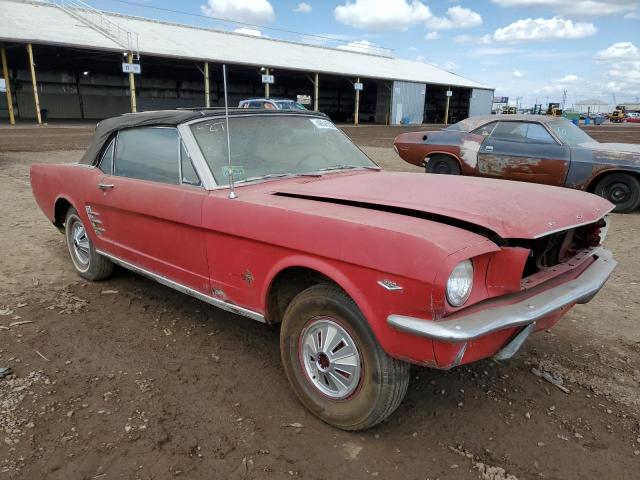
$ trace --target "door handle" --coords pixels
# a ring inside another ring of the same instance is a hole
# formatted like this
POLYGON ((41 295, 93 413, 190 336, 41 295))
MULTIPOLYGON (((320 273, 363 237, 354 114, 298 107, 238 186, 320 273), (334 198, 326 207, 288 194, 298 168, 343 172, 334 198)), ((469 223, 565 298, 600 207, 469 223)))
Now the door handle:
POLYGON ((99 183, 98 186, 99 189, 104 191, 107 190, 114 188, 114 185, 112 184, 99 183))
POLYGON ((485 151, 493 151, 493 146, 487 145, 489 146, 485 146, 485 151))

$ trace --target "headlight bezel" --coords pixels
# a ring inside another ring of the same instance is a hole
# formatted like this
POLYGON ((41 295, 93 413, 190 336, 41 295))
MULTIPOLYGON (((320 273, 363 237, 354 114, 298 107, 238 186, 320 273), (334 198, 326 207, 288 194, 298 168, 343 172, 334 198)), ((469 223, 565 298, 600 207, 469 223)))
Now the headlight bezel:
POLYGON ((472 259, 466 259, 456 264, 447 278, 445 285, 445 298, 451 307, 458 308, 464 305, 468 300, 473 290, 474 276, 474 267, 472 259))

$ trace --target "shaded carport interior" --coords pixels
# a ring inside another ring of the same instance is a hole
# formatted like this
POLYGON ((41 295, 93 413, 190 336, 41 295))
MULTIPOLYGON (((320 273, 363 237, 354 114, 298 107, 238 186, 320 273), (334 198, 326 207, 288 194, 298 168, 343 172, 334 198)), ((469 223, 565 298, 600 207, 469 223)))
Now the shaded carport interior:
MULTIPOLYGON (((34 55, 40 107, 47 119, 101 119, 131 111, 128 76, 122 72, 121 65, 126 59, 121 52, 116 52, 34 44, 34 55)), ((140 61, 143 73, 135 76, 138 110, 146 110, 197 107, 205 106, 204 63, 190 60, 144 55, 140 61)), ((354 78, 319 73, 319 110, 328 114, 335 122, 353 122, 355 106, 354 78)), ((5 43, 16 113, 19 118, 35 119, 35 109, 27 54, 24 44, 5 43)), ((389 95, 391 82, 380 80, 362 78, 363 88, 360 94, 359 118, 362 123, 386 123, 389 118, 389 95)), ((230 106, 236 106, 241 99, 265 96, 265 88, 261 81, 262 70, 258 66, 228 65, 228 100, 230 106)), ((311 97, 311 104, 306 107, 313 110, 315 75, 311 72, 277 69, 270 69, 276 80, 270 88, 270 97, 297 99, 298 94, 311 97)), ((224 106, 222 64, 210 63, 210 106, 224 106)), ((0 115, 6 116, 6 105, 0 115)))
POLYGON ((446 106, 446 93, 449 88, 452 93, 449 103, 448 123, 452 124, 469 117, 470 102, 472 93, 472 88, 454 87, 449 87, 441 85, 431 85, 427 84, 426 88, 424 118, 423 123, 444 123, 446 106))

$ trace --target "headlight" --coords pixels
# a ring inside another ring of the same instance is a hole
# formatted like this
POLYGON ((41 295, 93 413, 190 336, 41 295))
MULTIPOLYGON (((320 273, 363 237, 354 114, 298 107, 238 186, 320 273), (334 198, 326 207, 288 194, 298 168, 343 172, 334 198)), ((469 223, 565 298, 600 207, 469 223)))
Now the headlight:
POLYGON ((456 265, 449 277, 446 286, 446 294, 447 300, 453 307, 458 307, 464 304, 468 299, 472 289, 473 281, 473 265, 471 260, 466 260, 456 265))

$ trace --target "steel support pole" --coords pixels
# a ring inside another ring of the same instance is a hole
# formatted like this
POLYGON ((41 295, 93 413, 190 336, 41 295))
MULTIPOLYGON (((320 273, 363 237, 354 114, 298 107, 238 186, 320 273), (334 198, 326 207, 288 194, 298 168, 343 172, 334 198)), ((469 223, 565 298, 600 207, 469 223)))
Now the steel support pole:
POLYGON ((37 88, 37 84, 35 72, 35 67, 33 55, 32 43, 27 44, 27 49, 29 60, 30 69, 33 91, 37 122, 38 124, 42 124, 40 109, 40 105, 38 93, 37 88))
POLYGON ((450 102, 450 96, 447 96, 446 99, 445 113, 444 122, 445 125, 448 125, 449 108, 450 102))
POLYGON ((314 79, 314 111, 319 111, 319 75, 316 71, 314 79))
MULTIPOLYGON (((134 72, 130 72, 129 75, 130 97, 131 103, 131 112, 133 113, 137 112, 137 107, 136 92, 134 72)), ((128 63, 133 63, 133 53, 129 51, 128 56, 128 63)))
MULTIPOLYGON (((270 85, 269 83, 265 83, 265 98, 267 98, 268 99, 270 95, 270 85)), ((269 68, 265 68, 265 74, 268 75, 270 74, 270 70, 269 68)))
MULTIPOLYGON (((358 126, 359 122, 359 115, 360 95, 360 90, 356 90, 355 95, 355 104, 354 121, 354 125, 358 126)), ((356 81, 356 83, 360 83, 360 78, 358 77, 356 81)))
POLYGON ((13 125, 15 124, 15 120, 13 108, 13 97, 12 97, 9 73, 5 49, 3 47, 1 50, 2 66, 3 76, 5 83, 7 104, 10 124, 13 125))
POLYGON ((209 63, 205 61, 204 66, 204 71, 205 93, 205 106, 210 109, 210 84, 209 67, 209 63))

